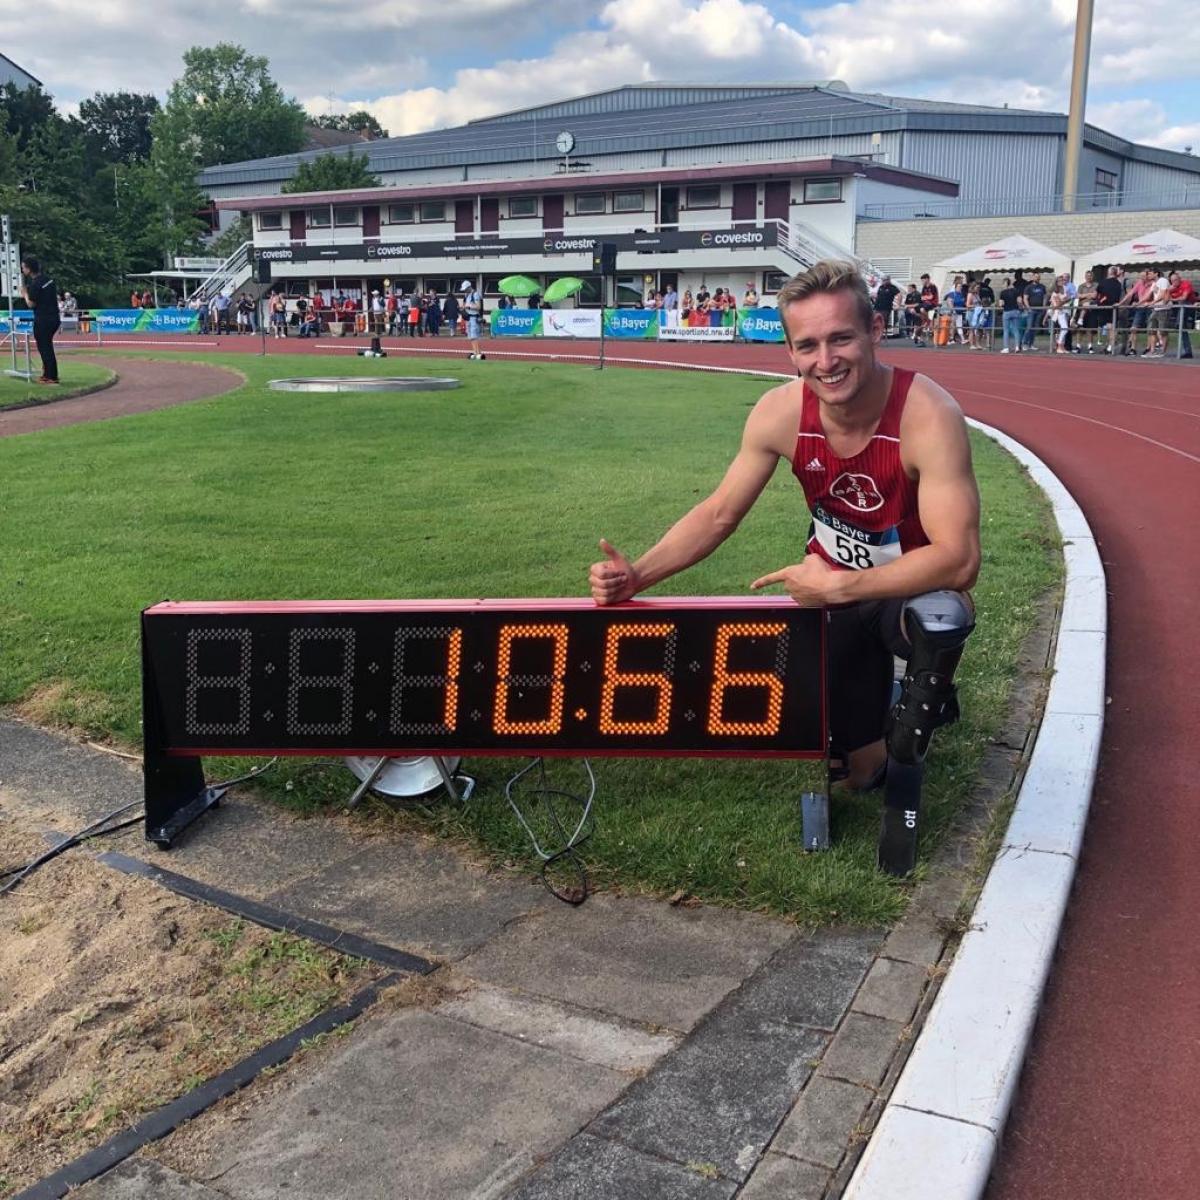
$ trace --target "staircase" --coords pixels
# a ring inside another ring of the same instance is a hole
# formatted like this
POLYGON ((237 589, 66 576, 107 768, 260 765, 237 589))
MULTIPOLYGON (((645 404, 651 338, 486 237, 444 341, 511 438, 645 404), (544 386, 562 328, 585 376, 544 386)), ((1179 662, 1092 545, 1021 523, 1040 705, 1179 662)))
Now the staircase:
POLYGON ((194 297, 210 301, 222 293, 232 294, 239 290, 246 290, 252 293, 257 300, 263 289, 258 287, 245 288, 252 274, 253 265, 251 241, 246 241, 239 246, 212 274, 201 283, 194 293, 194 297))
POLYGON ((838 245, 811 228, 798 222, 788 222, 776 221, 778 232, 777 248, 787 269, 793 272, 806 270, 819 261, 831 259, 853 263, 869 283, 879 281, 884 273, 869 261, 858 257, 843 247, 838 245))

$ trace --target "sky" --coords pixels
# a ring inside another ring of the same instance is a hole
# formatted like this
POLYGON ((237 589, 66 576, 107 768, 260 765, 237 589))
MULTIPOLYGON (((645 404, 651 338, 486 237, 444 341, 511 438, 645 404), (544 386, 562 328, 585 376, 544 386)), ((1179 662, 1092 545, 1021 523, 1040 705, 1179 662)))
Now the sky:
MULTIPOLYGON (((539 0, 235 0, 231 3, 160 0, 148 6, 115 0, 0 0, 0 51, 38 78, 65 112, 96 91, 151 91, 164 98, 188 47, 230 40, 268 58, 275 81, 315 115, 367 108, 394 136, 457 124, 489 114, 632 83, 652 81, 761 82, 843 79, 853 90, 1066 112, 1077 0, 988 0, 981 4, 924 0, 539 0)), ((1131 139, 1177 151, 1200 143, 1200 21, 1182 19, 1181 0, 1096 0, 1087 112, 1089 122, 1131 139)))

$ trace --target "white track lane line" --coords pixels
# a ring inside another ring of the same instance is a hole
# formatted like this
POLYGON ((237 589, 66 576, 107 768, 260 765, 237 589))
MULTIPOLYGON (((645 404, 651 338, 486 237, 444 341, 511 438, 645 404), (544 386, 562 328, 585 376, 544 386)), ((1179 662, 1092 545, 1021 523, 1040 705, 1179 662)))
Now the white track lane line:
POLYGON ((961 394, 969 394, 984 399, 1027 407, 1055 415, 1085 422, 1107 429, 1122 433, 1200 464, 1200 457, 1132 430, 1080 414, 1049 407, 964 387, 956 387, 955 390, 961 394))

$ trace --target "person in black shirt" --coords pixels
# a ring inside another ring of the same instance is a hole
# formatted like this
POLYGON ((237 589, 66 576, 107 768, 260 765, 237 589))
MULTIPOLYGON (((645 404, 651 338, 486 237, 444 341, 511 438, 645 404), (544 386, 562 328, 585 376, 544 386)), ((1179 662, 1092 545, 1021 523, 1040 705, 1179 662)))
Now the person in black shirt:
POLYGON ((1102 333, 1107 333, 1106 346, 1103 353, 1114 354, 1118 322, 1117 317, 1117 306, 1123 297, 1124 291, 1117 266, 1109 267, 1105 276, 1096 286, 1096 296, 1094 302, 1097 313, 1096 322, 1102 333))
POLYGON ((1029 323, 1025 328, 1024 347, 1029 350, 1035 350, 1037 333, 1045 322, 1047 310, 1047 288, 1041 283, 1040 274, 1035 272, 1033 277, 1024 290, 1025 309, 1029 315, 1029 323))
POLYGON ((899 290, 892 282, 889 275, 884 275, 875 295, 873 309, 884 317, 885 332, 891 331, 892 321, 892 316, 896 299, 900 295, 899 290))
POLYGON ((33 327, 35 340, 42 363, 42 376, 38 379, 39 384, 59 384, 57 361, 53 346, 53 338, 61 325, 55 281, 41 271, 39 262, 35 257, 27 256, 22 259, 21 272, 23 277, 22 294, 33 311, 33 327))
POLYGON ((1023 324, 1021 304, 1022 291, 1010 280, 1004 279, 1005 286, 1002 290, 999 297, 1002 310, 1002 323, 1003 345, 1002 354, 1010 353, 1010 338, 1013 344, 1011 350, 1015 353, 1021 353, 1023 336, 1023 324))

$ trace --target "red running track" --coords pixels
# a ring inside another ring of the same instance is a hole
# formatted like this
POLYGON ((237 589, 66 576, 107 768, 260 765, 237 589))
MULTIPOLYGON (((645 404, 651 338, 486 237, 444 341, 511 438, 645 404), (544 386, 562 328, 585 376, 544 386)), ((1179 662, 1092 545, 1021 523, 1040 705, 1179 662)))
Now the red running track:
MULTIPOLYGON (((1079 871, 1038 1027, 987 1200, 1176 1200, 1197 1195, 1200 1164, 1200 819, 1194 763, 1200 728, 1200 671, 1192 664, 1192 612, 1200 570, 1200 371, 1165 363, 999 356, 887 348, 886 360, 923 371, 951 390, 967 413, 1007 432, 1041 457, 1072 491, 1094 528, 1109 584, 1108 707, 1100 766, 1079 871)), ((789 363, 778 347, 608 344, 608 358, 785 372, 789 363)), ((540 344, 517 353, 595 358, 595 344, 540 344)), ((393 352, 465 352, 464 345, 443 342, 393 345, 393 352)), ((286 345, 286 352, 352 349, 326 339, 286 345)), ((258 339, 226 337, 219 349, 258 350, 258 339)), ((507 358, 515 343, 490 342, 488 353, 507 358)))

